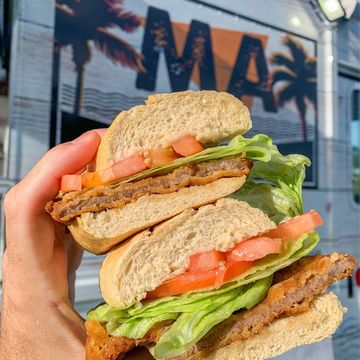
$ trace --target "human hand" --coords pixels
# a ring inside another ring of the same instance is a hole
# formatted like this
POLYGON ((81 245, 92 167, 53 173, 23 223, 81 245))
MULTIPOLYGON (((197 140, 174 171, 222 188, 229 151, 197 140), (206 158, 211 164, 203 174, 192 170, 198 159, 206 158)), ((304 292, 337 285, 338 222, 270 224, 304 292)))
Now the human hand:
POLYGON ((6 219, 6 236, 7 246, 3 260, 3 303, 1 321, 1 358, 9 360, 30 359, 69 359, 73 360, 85 358, 84 346, 86 335, 82 319, 74 310, 71 303, 76 271, 80 263, 82 251, 71 238, 64 225, 55 223, 44 209, 45 204, 58 194, 61 175, 76 173, 86 166, 94 158, 104 129, 87 132, 72 142, 59 145, 49 151, 19 184, 12 188, 6 196, 4 203, 6 219))

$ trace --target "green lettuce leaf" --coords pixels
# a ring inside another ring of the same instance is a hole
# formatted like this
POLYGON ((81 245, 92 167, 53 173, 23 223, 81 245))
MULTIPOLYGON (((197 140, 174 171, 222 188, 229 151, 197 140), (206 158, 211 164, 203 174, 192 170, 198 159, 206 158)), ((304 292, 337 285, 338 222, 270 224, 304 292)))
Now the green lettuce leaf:
POLYGON ((200 339, 212 328, 217 324, 228 318, 235 311, 244 308, 249 309, 256 305, 265 297, 272 282, 272 276, 262 279, 248 285, 236 288, 214 297, 212 303, 202 310, 191 312, 183 313, 168 330, 160 338, 153 350, 154 357, 158 359, 178 356, 184 352, 200 339))
POLYGON ((170 172, 179 167, 192 162, 200 162, 219 159, 231 156, 239 155, 246 152, 246 158, 252 160, 256 160, 264 162, 269 161, 271 157, 272 141, 270 137, 262 134, 258 134, 251 138, 245 138, 241 135, 237 136, 227 145, 225 145, 208 148, 196 154, 178 159, 174 162, 164 166, 152 168, 135 175, 122 180, 121 182, 128 182, 145 178, 151 176, 163 174, 170 172))
POLYGON ((267 148, 270 152, 271 158, 269 162, 256 161, 245 184, 238 191, 231 195, 231 197, 248 202, 253 207, 261 208, 274 221, 278 223, 286 219, 294 217, 303 213, 302 192, 302 186, 305 175, 305 167, 310 165, 310 161, 306 156, 294 154, 285 156, 280 153, 275 145, 267 143, 267 148))
POLYGON ((115 319, 119 322, 124 321, 129 317, 126 309, 118 308, 105 303, 99 305, 92 309, 87 312, 87 319, 91 320, 95 320, 101 322, 108 322, 115 319))
POLYGON ((108 333, 114 336, 124 336, 135 339, 143 338, 153 325, 159 322, 166 320, 174 320, 179 317, 179 313, 159 313, 158 315, 150 317, 146 317, 129 319, 122 323, 112 320, 106 324, 106 328, 108 333))

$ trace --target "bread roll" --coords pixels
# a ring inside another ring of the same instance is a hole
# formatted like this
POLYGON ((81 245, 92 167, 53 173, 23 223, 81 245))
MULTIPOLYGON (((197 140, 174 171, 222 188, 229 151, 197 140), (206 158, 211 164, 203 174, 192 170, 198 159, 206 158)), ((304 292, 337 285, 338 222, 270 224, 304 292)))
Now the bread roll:
POLYGON ((170 146, 172 142, 185 135, 191 134, 195 136, 197 140, 203 144, 210 143, 217 143, 248 131, 252 125, 248 109, 241 101, 229 93, 212 91, 184 91, 184 92, 150 95, 145 105, 136 106, 127 111, 120 112, 104 136, 98 149, 96 165, 97 170, 105 169, 123 158, 138 152, 142 152, 150 149, 170 146))

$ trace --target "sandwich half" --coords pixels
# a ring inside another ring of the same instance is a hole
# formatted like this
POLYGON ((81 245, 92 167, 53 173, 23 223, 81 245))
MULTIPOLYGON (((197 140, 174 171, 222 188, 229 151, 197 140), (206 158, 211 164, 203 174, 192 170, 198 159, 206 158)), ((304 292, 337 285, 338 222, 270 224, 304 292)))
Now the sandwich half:
POLYGON ((108 130, 101 142, 95 164, 81 175, 70 174, 63 177, 60 194, 45 207, 54 219, 67 225, 79 244, 89 251, 99 254, 108 252, 100 270, 100 287, 105 303, 89 311, 86 323, 88 337, 86 347, 88 360, 113 360, 122 358, 142 346, 156 359, 265 359, 279 354, 299 345, 319 341, 331 335, 341 323, 344 311, 335 295, 322 293, 330 284, 350 276, 357 262, 351 255, 339 254, 308 256, 320 240, 315 229, 323 223, 320 216, 314 209, 304 214, 302 200, 302 185, 309 160, 301 155, 283 156, 268 136, 260 134, 250 138, 242 136, 252 125, 246 106, 230 94, 211 91, 187 92, 153 95, 142 105, 121 113, 108 130))
POLYGON ((255 138, 247 139, 240 136, 250 129, 252 125, 248 110, 241 101, 229 94, 212 91, 188 91, 180 93, 150 95, 145 105, 137 106, 120 113, 107 131, 101 142, 93 171, 87 171, 81 175, 71 174, 63 176, 60 193, 55 199, 47 204, 46 209, 56 221, 66 223, 79 244, 88 251, 98 254, 107 252, 115 245, 142 230, 155 225, 180 213, 189 207, 196 208, 231 194, 240 188, 244 183, 254 160, 265 160, 270 157, 263 149, 264 139, 255 138), (222 147, 226 141, 231 142, 222 147))
POLYGON ((196 210, 189 209, 152 229, 141 232, 111 251, 106 257, 100 270, 100 285, 102 294, 106 303, 90 311, 86 325, 88 333, 87 348, 87 359, 102 360, 115 359, 140 346, 147 347, 155 359, 261 359, 276 355, 299 345, 319 341, 331 335, 341 322, 344 311, 334 294, 322 295, 327 286, 350 275, 356 264, 353 256, 342 254, 307 256, 320 240, 314 229, 317 223, 310 224, 308 213, 277 225, 262 210, 251 207, 247 202, 226 198, 196 210), (289 336, 288 332, 292 333, 288 342, 282 339, 289 336))

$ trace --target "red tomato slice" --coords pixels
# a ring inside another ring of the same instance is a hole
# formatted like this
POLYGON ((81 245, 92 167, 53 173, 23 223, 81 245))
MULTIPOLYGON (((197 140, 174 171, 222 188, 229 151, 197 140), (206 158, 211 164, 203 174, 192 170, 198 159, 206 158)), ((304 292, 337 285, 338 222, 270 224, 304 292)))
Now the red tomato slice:
POLYGON ((270 254, 280 253, 282 249, 282 240, 278 239, 275 239, 263 236, 260 236, 240 243, 235 246, 232 250, 228 252, 227 259, 229 262, 238 261, 251 261, 259 259, 264 257, 270 254))
POLYGON ((82 189, 81 175, 64 175, 61 177, 60 190, 64 192, 71 191, 78 191, 82 189))
POLYGON ((196 273, 200 271, 204 271, 211 270, 215 268, 219 267, 220 264, 224 262, 226 258, 225 253, 223 253, 219 251, 211 250, 213 251, 209 251, 190 256, 190 261, 189 272, 192 273, 196 273))
POLYGON ((113 180, 115 180, 127 177, 138 173, 147 169, 148 168, 145 163, 144 161, 144 157, 142 155, 136 154, 129 157, 127 157, 121 160, 115 164, 111 167, 114 178, 113 180))
POLYGON ((176 295, 208 287, 214 285, 217 275, 217 269, 213 269, 213 270, 201 272, 195 274, 189 273, 185 273, 167 281, 154 290, 147 293, 147 299, 152 299, 176 295))
POLYGON ((215 287, 218 288, 224 284, 224 283, 229 281, 239 276, 251 268, 256 262, 254 261, 231 261, 233 262, 229 262, 224 266, 221 269, 218 273, 215 283, 215 287))
POLYGON ((321 217, 314 209, 304 214, 298 216, 286 222, 279 224, 277 228, 268 232, 264 234, 267 237, 276 238, 280 238, 284 240, 288 240, 297 238, 305 233, 313 231, 313 230, 324 223, 321 217))
POLYGON ((246 261, 242 261, 238 262, 232 262, 225 266, 221 265, 218 267, 211 270, 196 272, 198 273, 191 273, 187 272, 172 279, 167 281, 154 290, 147 293, 147 299, 153 299, 163 297, 176 295, 209 287, 214 286, 217 288, 221 286, 224 282, 229 281, 245 272, 253 266, 256 262, 246 261))
POLYGON ((179 157, 170 146, 167 148, 162 148, 154 149, 150 150, 150 160, 146 164, 150 166, 148 167, 154 167, 163 166, 173 162, 179 157))
POLYGON ((263 258, 267 255, 281 252, 282 248, 282 240, 286 240, 298 237, 305 233, 312 231, 323 223, 321 216, 314 209, 309 212, 296 217, 280 225, 263 236, 259 236, 245 241, 237 245, 231 250, 226 253, 215 251, 210 251, 194 255, 190 257, 190 266, 189 271, 166 282, 153 291, 149 292, 147 298, 157 298, 185 293, 191 291, 202 289, 212 286, 219 287, 223 284, 236 278, 250 269, 255 264, 257 259, 263 258))
POLYGON ((186 135, 175 141, 172 144, 173 149, 179 154, 183 156, 187 156, 192 155, 204 150, 203 146, 198 142, 194 136, 190 135, 186 135))
POLYGON ((94 187, 101 184, 101 181, 98 172, 90 172, 88 171, 81 174, 81 180, 82 184, 85 188, 89 188, 94 187))
POLYGON ((237 262, 229 262, 226 267, 225 277, 224 275, 223 283, 231 280, 239 276, 244 273, 252 267, 257 262, 253 261, 241 261, 237 262))
POLYGON ((83 187, 89 188, 104 184, 118 180, 138 173, 147 169, 147 167, 145 164, 143 156, 136 154, 123 159, 120 161, 108 168, 103 170, 92 172, 86 172, 81 175, 81 179, 83 187))

